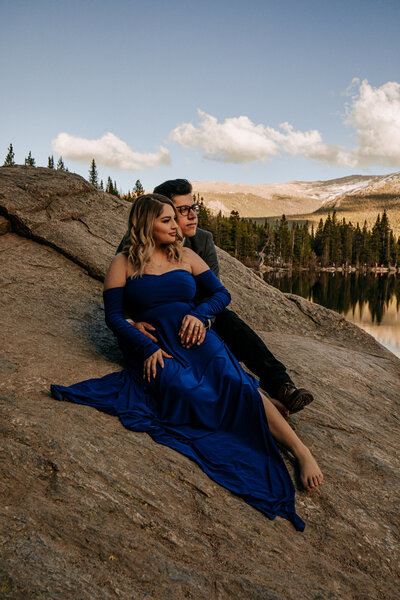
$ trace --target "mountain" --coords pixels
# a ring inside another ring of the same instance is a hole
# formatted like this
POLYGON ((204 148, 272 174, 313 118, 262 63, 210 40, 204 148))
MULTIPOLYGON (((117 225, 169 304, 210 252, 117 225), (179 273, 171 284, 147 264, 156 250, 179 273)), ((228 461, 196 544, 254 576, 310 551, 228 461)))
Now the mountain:
POLYGON ((385 176, 377 176, 368 181, 351 189, 345 190, 341 193, 333 198, 328 199, 323 203, 318 212, 321 211, 326 212, 327 210, 348 211, 360 210, 360 208, 370 209, 375 208, 381 210, 384 208, 389 209, 394 208, 398 208, 400 204, 400 172, 396 172, 385 176))
POLYGON ((324 181, 307 182, 295 181, 287 183, 267 184, 231 184, 223 182, 193 182, 194 192, 204 199, 206 206, 215 214, 221 211, 227 217, 232 210, 237 210, 242 217, 253 218, 278 218, 283 214, 290 217, 289 221, 317 223, 329 213, 336 209, 338 218, 346 217, 346 221, 362 224, 365 219, 370 227, 375 222, 377 214, 387 210, 390 223, 396 235, 400 235, 400 171, 389 175, 375 176, 356 175, 324 181))
POLYGON ((319 208, 325 203, 332 201, 344 194, 355 189, 360 189, 380 177, 372 176, 353 175, 348 177, 323 181, 306 182, 296 181, 286 183, 266 184, 231 184, 224 182, 192 182, 194 192, 203 197, 208 208, 215 214, 221 211, 227 217, 232 210, 238 210, 242 217, 264 217, 284 214, 289 215, 313 212, 319 208))
POLYGON ((354 225, 358 222, 362 226, 365 220, 370 228, 375 222, 378 213, 382 214, 386 210, 390 224, 396 236, 400 236, 400 171, 389 175, 374 177, 369 181, 346 191, 333 198, 328 199, 313 213, 292 215, 290 220, 300 222, 308 221, 316 224, 321 218, 325 219, 328 213, 336 211, 338 219, 345 218, 347 222, 351 221, 354 225))

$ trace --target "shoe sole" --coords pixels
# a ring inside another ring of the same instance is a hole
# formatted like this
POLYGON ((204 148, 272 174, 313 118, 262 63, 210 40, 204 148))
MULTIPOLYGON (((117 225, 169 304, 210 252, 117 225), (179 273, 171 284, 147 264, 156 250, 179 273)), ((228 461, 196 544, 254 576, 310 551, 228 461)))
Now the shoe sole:
POLYGON ((305 392, 301 393, 290 402, 286 407, 291 415, 303 409, 313 401, 314 399, 311 393, 305 392))

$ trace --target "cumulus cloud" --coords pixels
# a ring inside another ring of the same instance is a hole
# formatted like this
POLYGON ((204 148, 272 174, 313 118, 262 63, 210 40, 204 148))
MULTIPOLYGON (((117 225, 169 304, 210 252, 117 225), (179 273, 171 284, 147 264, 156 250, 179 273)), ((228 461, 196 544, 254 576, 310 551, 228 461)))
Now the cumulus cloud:
POLYGON ((359 93, 354 97, 347 121, 351 125, 356 129, 357 133, 358 146, 349 153, 356 163, 361 166, 369 166, 375 164, 380 164, 390 167, 400 167, 400 84, 396 82, 389 82, 377 88, 372 87, 365 79, 360 86, 359 93))
POLYGON ((286 122, 280 125, 280 130, 261 124, 255 124, 246 116, 227 118, 221 123, 213 116, 199 110, 198 113, 201 120, 197 128, 191 123, 185 123, 175 128, 170 134, 171 139, 186 148, 192 148, 202 151, 206 159, 236 163, 263 162, 283 151, 293 155, 301 155, 319 160, 334 161, 344 150, 340 147, 323 144, 321 135, 317 130, 301 131, 296 131, 292 125, 286 122))
POLYGON ((311 159, 330 164, 352 166, 353 160, 348 154, 344 147, 340 146, 323 143, 321 133, 317 130, 311 130, 304 132, 294 130, 293 126, 288 123, 284 123, 279 126, 283 131, 283 133, 279 133, 281 149, 293 156, 298 155, 311 159))
POLYGON ((196 127, 191 123, 181 124, 170 133, 170 139, 187 148, 193 148, 202 152, 206 159, 236 163, 262 162, 283 152, 330 164, 352 167, 365 167, 377 164, 390 167, 400 167, 400 83, 389 82, 377 88, 372 87, 367 80, 361 82, 355 78, 344 94, 351 96, 351 101, 347 108, 347 116, 346 123, 354 128, 357 136, 356 148, 348 149, 342 146, 323 143, 322 134, 317 130, 299 131, 287 122, 282 123, 278 129, 262 124, 255 124, 246 116, 227 118, 221 123, 213 116, 199 110, 200 124, 196 127))
POLYGON ((194 127, 192 123, 185 123, 175 128, 170 134, 171 139, 186 148, 192 147, 204 152, 205 158, 227 162, 242 163, 266 160, 269 156, 278 155, 278 147, 274 139, 274 130, 263 125, 254 125, 250 119, 246 116, 225 119, 224 123, 219 123, 215 117, 199 110, 198 114, 202 120, 198 128, 194 127))
POLYGON ((89 162, 94 158, 98 164, 110 167, 126 170, 139 170, 150 169, 162 164, 166 165, 170 164, 170 155, 167 148, 160 146, 159 151, 155 153, 144 153, 134 152, 127 144, 112 133, 108 132, 98 139, 92 140, 76 136, 69 135, 68 133, 60 133, 56 138, 52 140, 51 145, 54 152, 66 158, 80 161, 89 162))

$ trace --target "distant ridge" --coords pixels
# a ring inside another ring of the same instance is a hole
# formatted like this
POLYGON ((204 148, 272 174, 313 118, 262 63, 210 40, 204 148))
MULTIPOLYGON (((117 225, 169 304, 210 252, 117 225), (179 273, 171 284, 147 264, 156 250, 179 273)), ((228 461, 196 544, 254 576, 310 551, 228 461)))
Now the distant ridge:
POLYGON ((396 172, 385 176, 376 176, 360 185, 352 189, 347 190, 337 197, 323 203, 322 210, 333 209, 343 209, 345 206, 354 208, 358 200, 360 204, 361 199, 367 199, 371 200, 375 199, 388 200, 393 199, 395 204, 400 202, 400 172, 396 172))
POLYGON ((325 206, 336 206, 345 197, 351 194, 364 194, 378 187, 393 187, 397 194, 400 187, 400 173, 394 173, 389 175, 377 176, 354 175, 325 181, 314 181, 310 182, 294 181, 285 183, 263 184, 232 184, 224 182, 192 182, 194 191, 202 196, 206 204, 213 213, 221 212, 227 216, 233 210, 238 210, 242 217, 266 217, 284 214, 289 215, 309 214, 325 206))
POLYGON ((221 211, 223 215, 228 216, 232 210, 238 211, 241 217, 259 219, 266 218, 270 221, 284 214, 289 217, 291 221, 316 223, 330 212, 336 210, 338 218, 344 217, 355 225, 358 221, 362 225, 366 219, 368 226, 374 225, 378 213, 388 211, 390 223, 396 235, 400 235, 400 171, 386 175, 354 175, 325 181, 303 182, 299 181, 271 184, 231 184, 224 182, 193 182, 193 191, 203 197, 206 205, 214 215, 221 211))

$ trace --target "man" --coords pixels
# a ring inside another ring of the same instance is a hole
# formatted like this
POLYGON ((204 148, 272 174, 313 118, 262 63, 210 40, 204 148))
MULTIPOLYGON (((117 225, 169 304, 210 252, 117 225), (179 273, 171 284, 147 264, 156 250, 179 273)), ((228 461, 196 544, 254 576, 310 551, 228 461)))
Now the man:
MULTIPOLYGON (((259 378, 261 388, 267 392, 271 399, 285 417, 300 410, 314 400, 312 394, 304 388, 297 388, 287 373, 284 365, 276 359, 258 335, 233 311, 226 309, 215 318, 214 322, 209 324, 216 331, 237 359, 242 363, 259 378)), ((184 237, 184 245, 196 252, 208 265, 215 274, 219 278, 219 268, 217 256, 212 234, 197 227, 198 220, 197 216, 198 208, 194 203, 191 184, 185 179, 168 180, 155 188, 154 193, 164 195, 172 200, 177 210, 177 220, 184 237)), ((155 330, 149 323, 135 323, 134 325, 145 335, 154 341, 157 339, 150 333, 155 330)), ((122 250, 122 241, 117 251, 122 250)))

